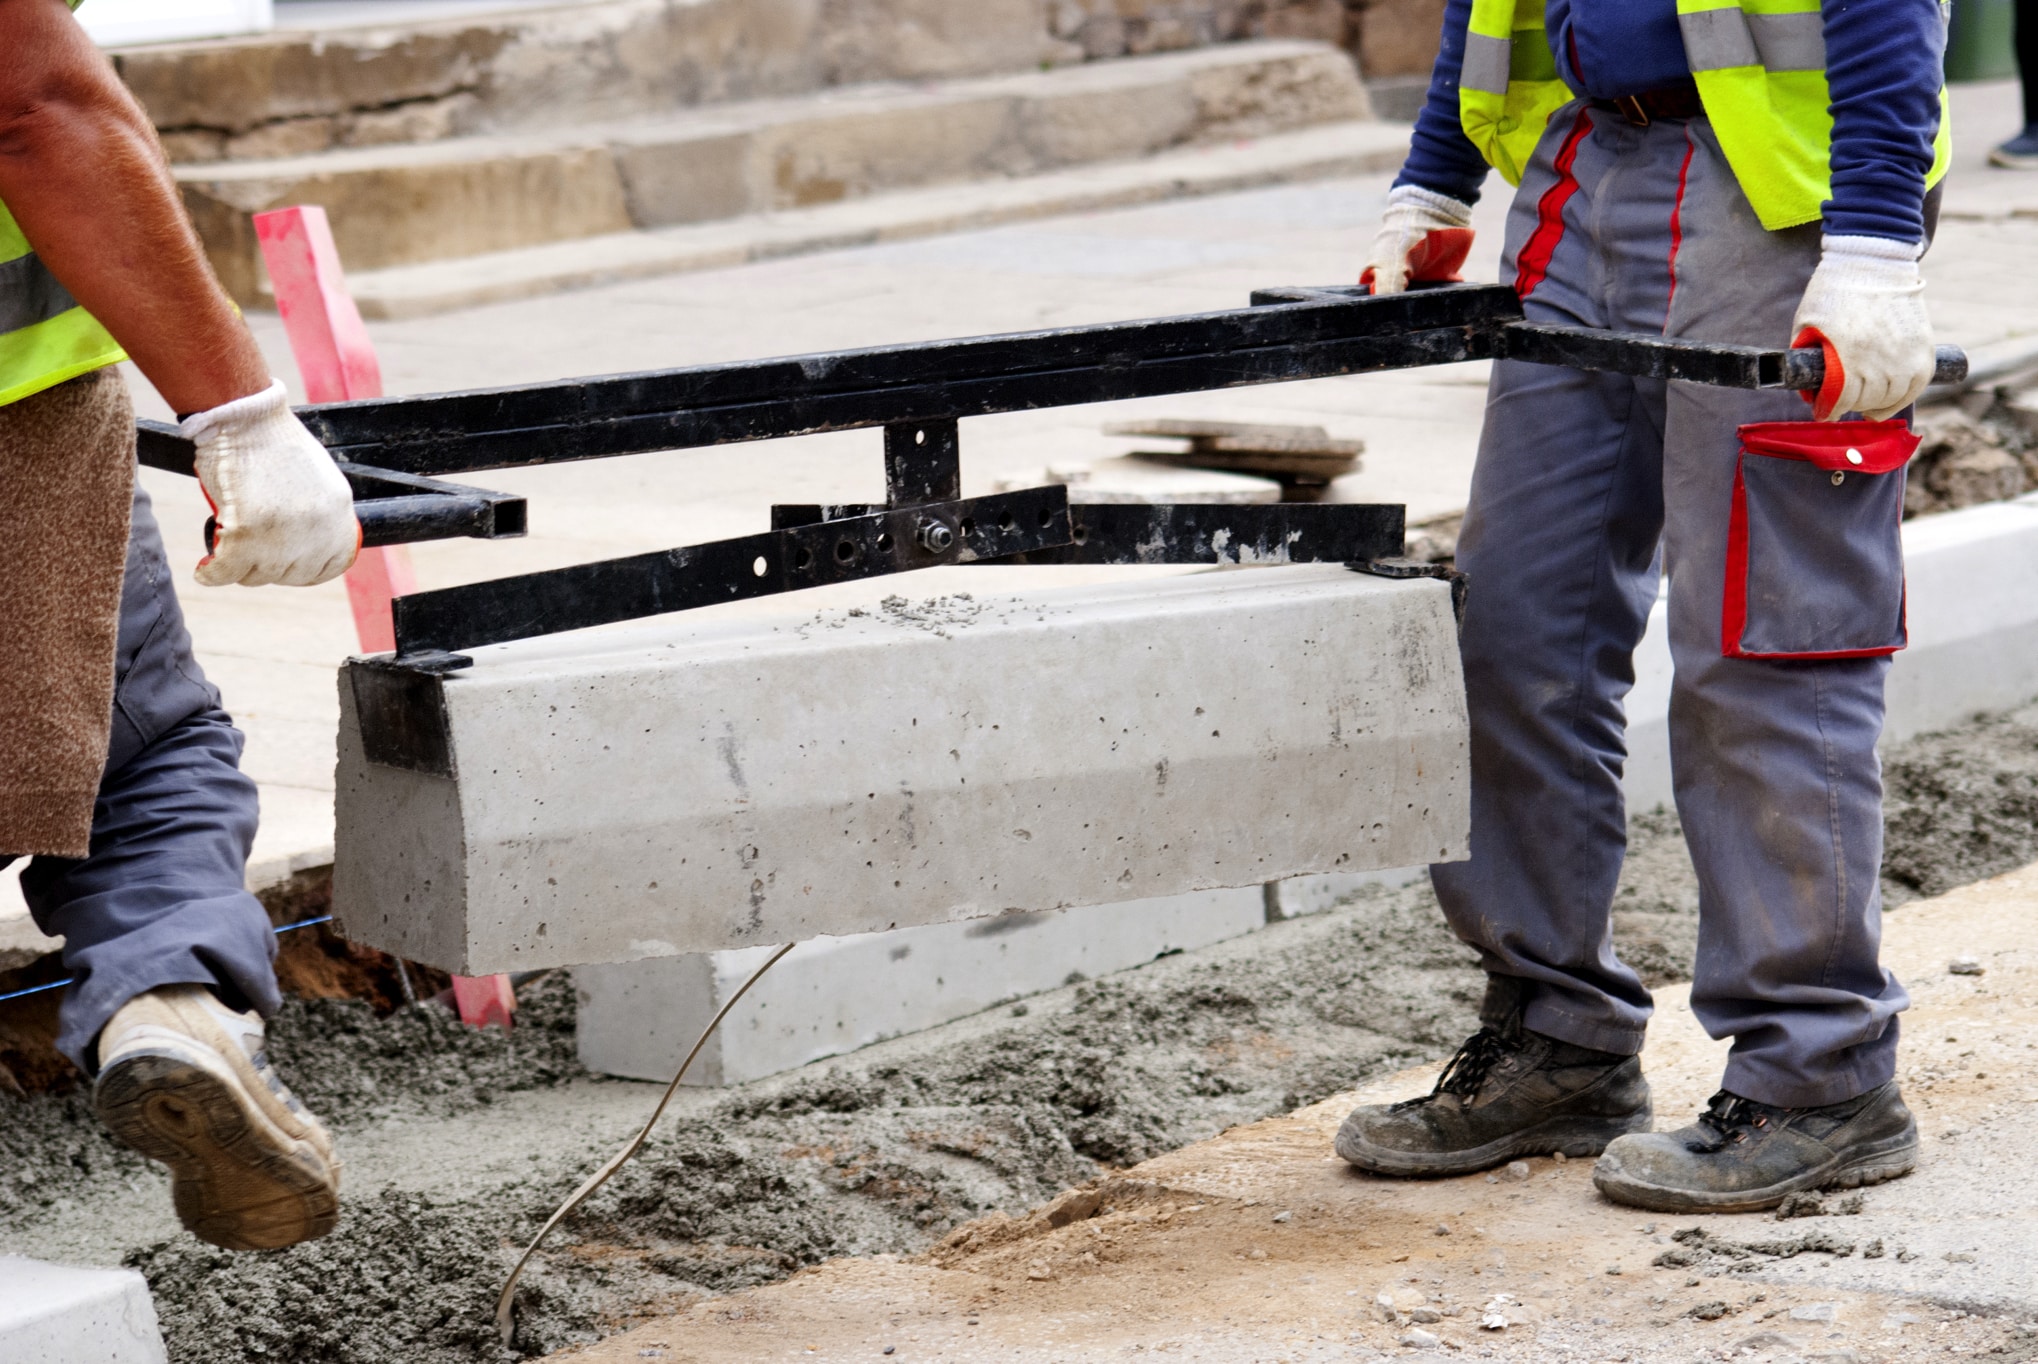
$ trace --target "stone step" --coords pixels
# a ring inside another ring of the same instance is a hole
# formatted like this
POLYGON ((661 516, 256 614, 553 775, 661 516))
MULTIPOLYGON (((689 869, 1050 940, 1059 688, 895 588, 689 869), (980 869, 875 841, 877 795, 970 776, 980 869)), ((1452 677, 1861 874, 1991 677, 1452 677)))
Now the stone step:
POLYGON ((597 124, 176 167, 184 197, 223 281, 242 304, 260 303, 262 274, 250 213, 308 202, 327 208, 343 260, 356 272, 473 256, 559 242, 840 203, 891 190, 1031 175, 1370 117, 1366 94, 1346 53, 1325 43, 1261 41, 972 80, 845 87, 802 97, 720 105, 597 124))
POLYGON ((1387 50, 1415 44, 1433 54, 1440 0, 1373 0, 1357 34, 1337 4, 1316 0, 1190 0, 982 0, 857 0, 852 4, 794 0, 563 0, 454 6, 391 0, 383 4, 278 5, 275 32, 237 39, 155 44, 116 51, 113 59, 179 162, 241 160, 619 119, 693 106, 798 95, 841 85, 963 79, 1267 36, 1355 43, 1372 75, 1429 67, 1422 54, 1387 50))
POLYGON ((12 1256, 0 1256, 0 1362, 15 1364, 163 1364, 167 1357, 148 1285, 134 1270, 72 1267, 12 1256))
POLYGON ((358 662, 342 673, 334 907, 347 938, 463 974, 643 959, 1257 884, 1293 875, 1400 867, 1463 856, 1467 824, 1465 718, 1450 593, 1441 582, 1370 579, 1334 566, 1240 570, 945 600, 920 607, 751 616, 682 615, 614 633, 557 637, 474 651, 475 666, 398 696, 358 662))
POLYGON ((1020 177, 892 192, 841 203, 681 227, 608 234, 450 260, 349 273, 348 283, 364 316, 374 319, 405 318, 637 278, 738 265, 757 260, 975 229, 1034 219, 1289 182, 1384 171, 1399 165, 1407 151, 1407 127, 1369 122, 1343 122, 1226 145, 1187 148, 1143 158, 1020 177))

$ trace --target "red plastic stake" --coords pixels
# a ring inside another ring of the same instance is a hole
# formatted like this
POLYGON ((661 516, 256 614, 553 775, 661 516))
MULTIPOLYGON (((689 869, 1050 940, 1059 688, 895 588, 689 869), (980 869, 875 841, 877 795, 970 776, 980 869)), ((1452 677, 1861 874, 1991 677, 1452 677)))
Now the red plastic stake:
MULTIPOLYGON (((286 332, 309 402, 318 403, 383 396, 379 362, 358 310, 348 290, 325 210, 318 206, 299 206, 254 214, 253 221, 286 332)), ((395 647, 391 601, 416 589, 416 580, 406 546, 363 549, 345 578, 360 645, 366 653, 389 652, 395 647)), ((492 1021, 509 1028, 515 999, 507 976, 453 977, 454 996, 463 1021, 478 1027, 492 1021)))

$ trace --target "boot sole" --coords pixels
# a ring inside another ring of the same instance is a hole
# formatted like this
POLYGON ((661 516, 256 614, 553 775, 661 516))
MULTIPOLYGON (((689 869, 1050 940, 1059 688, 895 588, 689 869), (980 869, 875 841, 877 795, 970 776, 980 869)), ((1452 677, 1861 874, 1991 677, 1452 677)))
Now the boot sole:
POLYGON ((1645 1210, 1669 1213, 1730 1213, 1764 1211, 1780 1205, 1791 1194, 1815 1190, 1866 1188, 1910 1174, 1916 1167, 1920 1140, 1915 1131, 1883 1140, 1851 1155, 1822 1170, 1812 1171, 1758 1190, 1712 1193, 1655 1185, 1596 1168, 1593 1177, 1596 1188, 1611 1201, 1645 1210))
POLYGON ((1455 1152, 1417 1154, 1377 1146, 1340 1130, 1334 1144, 1336 1154, 1354 1167, 1375 1174, 1399 1177, 1445 1177, 1482 1172, 1522 1157, 1561 1154, 1568 1158, 1597 1157, 1616 1137, 1653 1130, 1653 1111, 1648 1107, 1618 1118, 1555 1118, 1480 1146, 1455 1152))
POLYGON ((202 1240, 231 1251, 277 1249, 326 1235, 338 1214, 337 1176, 323 1156, 308 1143, 291 1138, 256 1112, 234 1081, 183 1057, 146 1053, 122 1059, 102 1073, 94 1089, 94 1105, 102 1121, 121 1142, 171 1170, 173 1201, 181 1222, 202 1240))

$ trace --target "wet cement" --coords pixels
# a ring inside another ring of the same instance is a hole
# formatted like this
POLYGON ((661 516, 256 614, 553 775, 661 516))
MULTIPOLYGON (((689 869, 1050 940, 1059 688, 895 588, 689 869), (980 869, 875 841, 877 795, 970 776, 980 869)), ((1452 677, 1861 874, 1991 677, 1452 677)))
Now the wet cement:
MULTIPOLYGON (((517 1340, 505 1350, 492 1337, 492 1299, 523 1240, 651 1106, 650 1087, 581 1077, 572 1055, 570 990, 557 976, 528 988, 514 1033, 468 1031, 428 1005, 377 1020, 365 1004, 293 1000, 271 1031, 279 1066, 312 1106, 333 1120, 350 1171, 339 1229, 320 1243, 269 1254, 225 1255, 175 1231, 159 1175, 105 1139, 79 1095, 0 1104, 0 1250, 129 1262, 149 1276, 174 1360, 187 1364, 261 1360, 426 1364, 525 1357, 605 1334, 661 1309, 776 1278, 835 1255, 920 1252, 958 1225, 997 1208, 1017 1212, 1079 1182, 1445 1052, 1471 1030, 1482 980, 1469 950, 1449 936, 1426 885, 1373 890, 1341 909, 1091 982, 729 1092, 687 1094, 644 1152, 560 1231, 521 1292, 517 1340)), ((1889 757, 1891 902, 2032 861, 2038 849, 2038 711, 1912 742, 1889 757)), ((1673 816, 1638 818, 1616 908, 1616 944, 1654 982, 1687 978, 1696 934, 1697 887, 1673 816)))

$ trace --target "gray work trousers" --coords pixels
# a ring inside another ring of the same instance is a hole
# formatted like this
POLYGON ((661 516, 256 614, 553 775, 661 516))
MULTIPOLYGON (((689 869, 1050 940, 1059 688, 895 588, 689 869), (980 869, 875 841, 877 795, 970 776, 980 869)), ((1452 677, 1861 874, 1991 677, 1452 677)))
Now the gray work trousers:
POLYGON ((229 1000, 269 1015, 281 1004, 273 968, 275 945, 265 909, 245 887, 245 865, 258 821, 257 787, 238 767, 243 741, 195 660, 149 499, 137 484, 122 593, 110 751, 95 806, 89 854, 83 859, 35 858, 21 875, 22 891, 41 930, 64 938, 63 958, 74 979, 61 1006, 58 1048, 86 1073, 96 1072, 95 1039, 115 1011, 132 997, 163 984, 196 983, 214 987, 229 1000))
MULTIPOLYGON (((1462 638, 1473 742, 1471 859, 1431 869, 1438 894, 1455 933, 1480 950, 1490 981, 1485 1018, 1497 1023, 1518 1007, 1528 1028, 1579 1045, 1622 1054, 1639 1051, 1652 999, 1611 945, 1611 907, 1624 852, 1624 700, 1633 683, 1632 657, 1666 571, 1674 683, 1670 720, 1676 802, 1700 880, 1701 921, 1692 1006, 1711 1036, 1735 1039, 1723 1085, 1745 1098, 1782 1106, 1818 1106, 1851 1098, 1891 1078, 1905 992, 1879 964, 1881 824, 1880 736, 1887 657, 1784 661, 1722 656, 1729 525, 1742 423, 1810 420, 1801 398, 1504 362, 1496 364, 1458 560, 1471 585, 1462 638)), ((1820 247, 1818 224, 1772 233, 1760 227, 1704 119, 1637 126, 1580 101, 1554 116, 1510 212, 1503 278, 1512 273, 1530 319, 1720 342, 1783 346, 1820 247)), ((1831 594, 1834 574, 1813 544, 1791 568, 1800 582, 1831 594)), ((1881 579, 1901 582, 1893 506, 1881 579)), ((1795 508, 1815 527, 1819 509, 1795 508)))

